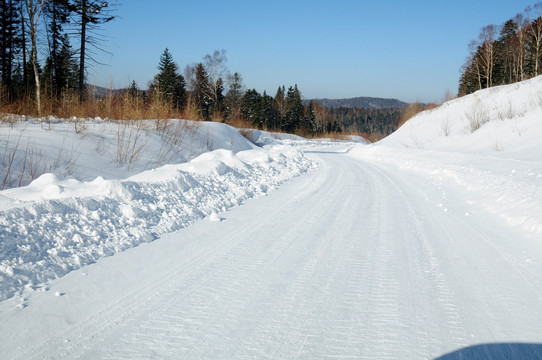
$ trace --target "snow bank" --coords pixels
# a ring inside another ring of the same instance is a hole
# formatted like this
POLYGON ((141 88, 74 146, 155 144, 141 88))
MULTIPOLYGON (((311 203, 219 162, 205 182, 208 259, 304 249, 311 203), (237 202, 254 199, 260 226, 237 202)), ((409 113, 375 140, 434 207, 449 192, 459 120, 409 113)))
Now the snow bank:
MULTIPOLYGON (((247 199, 264 194, 287 180, 309 171, 315 165, 298 150, 290 146, 281 145, 257 148, 245 139, 234 129, 223 124, 202 123, 197 126, 189 140, 185 139, 178 147, 193 145, 192 155, 207 148, 222 148, 200 154, 188 162, 166 165, 134 174, 123 180, 99 176, 89 181, 62 178, 52 173, 44 174, 26 186, 0 191, 0 300, 10 297, 26 288, 36 288, 46 281, 58 277, 99 259, 155 239, 162 234, 177 230, 206 217, 216 220, 217 214, 239 204, 247 199)), ((95 169, 97 174, 112 173, 135 173, 134 169, 124 168, 118 169, 111 163, 105 162, 100 170, 101 160, 92 160, 87 166, 95 169)), ((40 143, 49 144, 55 139, 47 132, 40 143)), ((150 149, 158 150, 161 145, 152 145, 150 149)), ((85 150, 78 146, 83 156, 85 150)), ((93 136, 89 134, 82 142, 93 136)), ((60 130, 65 125, 57 124, 60 130)))

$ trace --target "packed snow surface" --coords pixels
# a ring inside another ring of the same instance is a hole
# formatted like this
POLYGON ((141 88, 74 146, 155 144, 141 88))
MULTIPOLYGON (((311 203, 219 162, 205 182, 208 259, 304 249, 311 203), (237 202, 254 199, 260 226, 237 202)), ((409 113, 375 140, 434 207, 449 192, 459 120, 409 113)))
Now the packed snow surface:
MULTIPOLYGON (((88 122, 87 134, 72 146, 88 159, 78 164, 70 174, 60 166, 19 188, 14 175, 8 189, 0 192, 0 292, 0 354, 7 359, 79 358, 88 359, 157 358, 164 359, 334 359, 542 359, 542 104, 542 77, 525 82, 478 92, 416 116, 384 141, 370 145, 351 142, 317 141, 257 131, 243 131, 259 148, 225 125, 180 123, 193 130, 182 140, 167 166, 154 156, 167 138, 157 129, 142 132, 148 150, 135 161, 116 162, 117 125, 97 120, 88 122), (97 144, 110 140, 110 150, 96 155, 97 144), (92 125, 106 130, 94 134, 92 125)), ((12 150, 19 133, 35 132, 30 148, 50 145, 53 160, 73 137, 67 130, 55 149, 52 133, 67 125, 60 121, 47 130, 31 121, 0 127, 2 137, 9 133, 12 150)))

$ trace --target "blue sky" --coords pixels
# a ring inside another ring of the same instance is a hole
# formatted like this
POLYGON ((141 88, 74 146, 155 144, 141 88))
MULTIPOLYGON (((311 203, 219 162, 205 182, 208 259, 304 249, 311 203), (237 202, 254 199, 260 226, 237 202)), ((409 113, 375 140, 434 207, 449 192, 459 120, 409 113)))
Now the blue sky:
POLYGON ((112 55, 100 54, 96 57, 104 66, 95 65, 89 72, 89 82, 103 86, 117 88, 127 86, 134 79, 141 88, 147 88, 148 83, 157 72, 158 61, 163 50, 168 47, 181 71, 188 64, 200 62, 205 55, 219 49, 226 49, 228 70, 242 74, 246 87, 274 94, 278 86, 298 84, 304 98, 338 98, 364 96, 395 98, 405 101, 441 101, 447 89, 456 93, 460 68, 468 54, 467 46, 470 40, 475 39, 483 26, 490 24, 501 24, 536 1, 513 0, 471 1, 460 0, 452 1, 357 1, 337 0, 333 1, 305 0, 246 1, 236 0, 225 1, 211 0, 190 1, 170 0, 124 0, 118 7, 116 20, 104 26, 102 32, 108 38, 104 46, 112 55))

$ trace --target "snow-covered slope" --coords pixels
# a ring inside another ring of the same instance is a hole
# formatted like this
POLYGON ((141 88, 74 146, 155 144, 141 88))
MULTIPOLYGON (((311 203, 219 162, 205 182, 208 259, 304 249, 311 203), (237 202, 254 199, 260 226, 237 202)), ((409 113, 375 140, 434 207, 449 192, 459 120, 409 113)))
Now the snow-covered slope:
POLYGON ((228 149, 236 152, 255 148, 254 144, 248 141, 235 129, 225 124, 206 122, 197 122, 174 119, 165 121, 147 120, 142 121, 116 122, 100 119, 72 119, 7 117, 12 122, 0 122, 0 190, 25 185, 45 173, 53 173, 59 178, 74 178, 80 181, 89 181, 101 176, 107 179, 115 179, 124 178, 162 165, 189 161, 205 152, 217 149, 228 149))
POLYGON ((524 82, 487 89, 450 101, 435 109, 423 112, 412 118, 393 134, 370 147, 358 147, 351 151, 352 156, 366 160, 374 161, 430 178, 436 192, 442 193, 442 201, 437 205, 447 211, 460 201, 476 205, 482 211, 488 212, 506 223, 537 237, 542 237, 542 75, 524 82), (442 189, 452 187, 459 190, 464 199, 445 193, 442 189))
POLYGON ((540 140, 542 132, 542 75, 523 82, 481 90, 473 94, 452 100, 435 109, 422 112, 408 121, 397 131, 381 141, 382 145, 404 148, 413 148, 493 155, 501 157, 539 161, 542 156, 542 141, 540 140))

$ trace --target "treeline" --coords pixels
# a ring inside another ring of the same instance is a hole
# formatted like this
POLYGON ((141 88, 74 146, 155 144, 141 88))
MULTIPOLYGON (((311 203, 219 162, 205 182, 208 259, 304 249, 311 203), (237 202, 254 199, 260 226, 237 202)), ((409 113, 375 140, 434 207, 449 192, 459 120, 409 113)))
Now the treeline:
POLYGON ((165 49, 160 58, 157 73, 146 92, 140 91, 134 81, 128 94, 138 94, 145 104, 168 103, 185 117, 193 120, 220 121, 239 126, 250 126, 261 129, 299 134, 304 136, 349 132, 375 134, 379 137, 388 135, 396 129, 405 108, 366 109, 356 108, 326 108, 316 101, 310 101, 304 106, 301 92, 297 85, 287 87, 279 86, 275 94, 260 93, 255 89, 246 90, 242 77, 238 72, 230 74, 226 66, 227 60, 225 50, 217 51, 204 57, 202 62, 186 66, 182 75, 169 50, 165 49))
POLYGON ((134 81, 127 93, 131 96, 138 97, 148 106, 157 103, 167 103, 186 118, 207 121, 219 121, 241 126, 251 126, 261 129, 311 135, 343 131, 338 123, 333 121, 331 116, 325 108, 311 102, 307 106, 303 106, 301 93, 297 86, 280 86, 274 96, 269 95, 264 91, 262 95, 255 89, 246 90, 242 77, 238 72, 230 74, 226 66, 227 60, 225 50, 217 51, 204 57, 202 62, 186 66, 182 75, 169 50, 165 49, 160 58, 158 69, 158 73, 150 84, 148 91, 141 91, 134 81))
POLYGON ((128 89, 99 95, 87 84, 86 75, 95 53, 89 50, 102 51, 100 26, 114 19, 115 3, 98 0, 0 0, 0 111, 20 114, 88 117, 97 116, 119 119, 131 119, 184 117, 188 119, 220 121, 239 126, 251 126, 262 129, 309 135, 333 134, 345 132, 389 134, 396 128, 399 109, 355 109, 349 108, 329 109, 316 102, 303 103, 301 92, 297 85, 278 87, 276 94, 261 93, 254 89, 247 89, 240 74, 228 72, 225 49, 204 56, 202 62, 186 65, 182 72, 167 48, 159 58, 156 75, 148 85, 148 90, 142 90, 134 80, 128 89))
POLYGON ((487 25, 481 29, 478 39, 470 42, 469 47, 470 54, 462 68, 458 92, 459 96, 471 93, 478 90, 498 85, 508 84, 534 77, 541 73, 542 61, 542 4, 540 2, 531 7, 527 7, 523 13, 519 13, 501 25, 487 25))

